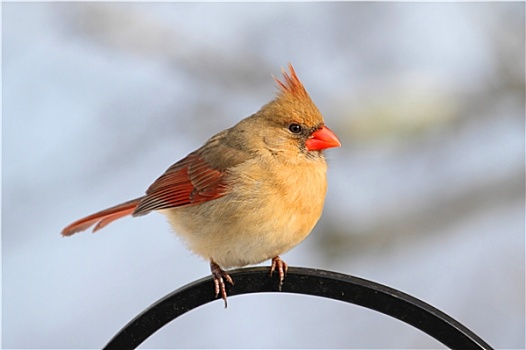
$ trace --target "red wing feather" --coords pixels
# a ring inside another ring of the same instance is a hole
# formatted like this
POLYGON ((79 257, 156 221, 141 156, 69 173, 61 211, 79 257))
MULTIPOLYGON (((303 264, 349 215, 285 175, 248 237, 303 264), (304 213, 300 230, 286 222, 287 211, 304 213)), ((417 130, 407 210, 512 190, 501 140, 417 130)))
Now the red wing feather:
POLYGON ((146 214, 153 210, 157 210, 196 204, 204 202, 221 197, 226 193, 226 185, 223 177, 224 173, 222 171, 210 168, 207 162, 196 153, 192 153, 172 166, 147 189, 146 195, 142 200, 133 213, 133 216, 138 216, 146 214))

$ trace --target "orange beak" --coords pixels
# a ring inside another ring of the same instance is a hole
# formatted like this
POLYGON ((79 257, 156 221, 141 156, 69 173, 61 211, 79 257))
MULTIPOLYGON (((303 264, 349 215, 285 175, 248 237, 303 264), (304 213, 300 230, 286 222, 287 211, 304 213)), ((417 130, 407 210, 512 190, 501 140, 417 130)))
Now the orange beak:
POLYGON ((322 150, 334 147, 340 147, 341 143, 335 134, 326 126, 322 126, 321 128, 312 133, 311 137, 305 142, 306 146, 309 151, 322 150))

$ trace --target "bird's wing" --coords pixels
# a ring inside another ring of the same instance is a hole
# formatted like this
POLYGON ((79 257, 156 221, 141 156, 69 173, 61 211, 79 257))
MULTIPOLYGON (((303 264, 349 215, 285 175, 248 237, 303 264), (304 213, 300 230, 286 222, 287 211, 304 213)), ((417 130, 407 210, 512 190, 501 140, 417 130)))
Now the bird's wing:
POLYGON ((146 192, 146 196, 141 201, 135 210, 132 216, 138 216, 146 214, 153 210, 165 209, 182 206, 193 205, 215 199, 220 197, 227 193, 227 187, 224 181, 224 171, 212 168, 206 160, 197 152, 193 152, 173 165, 150 186, 146 192))

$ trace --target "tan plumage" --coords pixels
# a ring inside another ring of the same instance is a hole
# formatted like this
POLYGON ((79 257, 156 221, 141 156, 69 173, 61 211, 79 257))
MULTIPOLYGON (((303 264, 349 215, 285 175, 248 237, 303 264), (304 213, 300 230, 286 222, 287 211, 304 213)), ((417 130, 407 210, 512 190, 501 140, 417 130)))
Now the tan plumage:
POLYGON ((220 291, 226 305, 225 279, 232 284, 230 277, 223 269, 259 263, 269 259, 273 262, 271 272, 277 268, 282 283, 287 266, 279 257, 302 241, 311 231, 321 216, 327 187, 326 175, 327 165, 322 151, 327 148, 340 146, 338 139, 324 124, 323 117, 312 101, 290 65, 290 75, 283 71, 284 83, 276 79, 280 89, 276 98, 264 106, 255 114, 242 120, 231 128, 216 134, 201 147, 173 165, 147 189, 145 196, 96 213, 72 223, 61 232, 66 237, 96 224, 94 231, 121 217, 131 214, 136 217, 156 210, 167 216, 176 233, 181 236, 192 251, 210 261, 216 287, 216 297, 220 291))

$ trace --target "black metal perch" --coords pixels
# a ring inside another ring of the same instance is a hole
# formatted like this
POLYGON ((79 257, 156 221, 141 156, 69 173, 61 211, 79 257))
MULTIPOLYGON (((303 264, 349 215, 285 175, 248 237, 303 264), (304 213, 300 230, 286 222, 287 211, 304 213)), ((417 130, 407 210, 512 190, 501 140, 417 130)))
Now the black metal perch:
MULTIPOLYGON (((295 267, 289 268, 282 291, 278 292, 278 277, 270 278, 268 267, 256 267, 233 270, 228 272, 235 281, 235 285, 227 287, 229 297, 244 294, 270 292, 303 294, 328 298, 356 304, 386 314, 404 322, 426 333, 451 349, 492 349, 487 343, 460 323, 439 310, 411 296, 389 287, 363 279, 329 271, 295 267)), ((191 283, 167 295, 152 305, 130 322, 106 345, 104 349, 133 349, 162 327, 179 316, 206 303, 216 300, 213 295, 213 282, 210 276, 191 283)))

